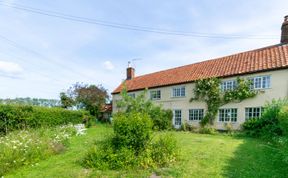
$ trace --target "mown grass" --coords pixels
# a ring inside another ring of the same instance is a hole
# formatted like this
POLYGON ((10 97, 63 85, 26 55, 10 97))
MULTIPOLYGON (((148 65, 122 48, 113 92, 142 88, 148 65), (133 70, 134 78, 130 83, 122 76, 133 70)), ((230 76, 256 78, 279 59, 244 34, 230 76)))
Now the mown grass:
POLYGON ((288 173, 287 165, 283 165, 277 154, 277 149, 267 145, 263 142, 259 140, 248 138, 237 138, 225 135, 212 135, 196 134, 185 132, 173 132, 178 140, 181 148, 181 154, 178 162, 169 167, 153 170, 147 170, 139 169, 135 170, 113 171, 109 170, 101 171, 93 169, 85 169, 78 163, 95 140, 102 140, 106 135, 111 133, 112 129, 103 125, 98 125, 89 129, 86 135, 79 137, 75 137, 71 139, 71 143, 68 149, 65 153, 51 157, 46 160, 39 162, 37 166, 26 166, 4 177, 59 177, 63 178, 68 177, 150 177, 153 173, 165 177, 251 177, 255 178, 260 177, 287 177, 288 173))

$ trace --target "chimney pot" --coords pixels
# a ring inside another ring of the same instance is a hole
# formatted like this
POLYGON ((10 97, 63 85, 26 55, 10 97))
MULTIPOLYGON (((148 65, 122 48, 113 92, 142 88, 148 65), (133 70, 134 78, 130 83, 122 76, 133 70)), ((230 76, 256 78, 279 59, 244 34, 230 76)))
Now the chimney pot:
POLYGON ((281 32, 281 43, 288 43, 288 16, 287 14, 284 18, 284 22, 282 23, 281 32))

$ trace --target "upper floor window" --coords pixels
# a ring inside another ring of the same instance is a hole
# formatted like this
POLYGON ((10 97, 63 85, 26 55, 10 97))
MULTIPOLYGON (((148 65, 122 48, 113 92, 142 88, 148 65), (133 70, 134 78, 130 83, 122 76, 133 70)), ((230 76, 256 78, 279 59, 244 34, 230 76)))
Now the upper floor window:
POLYGON ((270 76, 256 76, 258 77, 254 77, 249 79, 251 82, 251 87, 249 88, 254 89, 265 89, 270 88, 270 76))
POLYGON ((222 92, 235 89, 236 87, 236 81, 234 80, 230 80, 228 81, 223 81, 221 84, 221 90, 222 92))
POLYGON ((190 109, 189 112, 189 120, 194 121, 201 121, 199 120, 203 119, 204 115, 204 109, 190 109))
POLYGON ((172 97, 185 97, 185 86, 180 86, 182 87, 174 87, 172 90, 172 97))
POLYGON ((136 96, 135 93, 128 93, 128 97, 129 96, 133 98, 137 97, 136 96))
POLYGON ((248 107, 250 108, 245 108, 245 119, 247 120, 253 118, 257 118, 261 117, 262 113, 263 113, 264 109, 263 107, 248 107))
POLYGON ((153 90, 151 91, 150 92, 150 99, 153 100, 160 100, 161 98, 161 90, 153 90))
POLYGON ((219 109, 219 121, 222 122, 237 122, 237 109, 235 108, 229 108, 227 109, 219 109))

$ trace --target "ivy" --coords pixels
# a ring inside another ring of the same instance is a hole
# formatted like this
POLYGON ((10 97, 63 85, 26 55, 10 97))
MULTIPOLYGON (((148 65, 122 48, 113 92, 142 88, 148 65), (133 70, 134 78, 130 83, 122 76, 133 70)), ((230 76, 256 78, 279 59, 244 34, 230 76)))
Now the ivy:
POLYGON ((190 102, 197 100, 198 101, 203 101, 206 103, 207 107, 207 111, 204 117, 200 122, 201 126, 204 126, 208 124, 213 125, 213 123, 216 117, 218 111, 221 106, 231 102, 240 102, 248 98, 251 98, 257 95, 256 91, 250 89, 250 81, 248 80, 237 78, 237 84, 235 88, 235 89, 222 92, 220 89, 220 85, 221 83, 220 79, 213 77, 215 78, 212 78, 197 80, 196 83, 194 90, 193 89, 194 94, 194 98, 190 98, 190 102))

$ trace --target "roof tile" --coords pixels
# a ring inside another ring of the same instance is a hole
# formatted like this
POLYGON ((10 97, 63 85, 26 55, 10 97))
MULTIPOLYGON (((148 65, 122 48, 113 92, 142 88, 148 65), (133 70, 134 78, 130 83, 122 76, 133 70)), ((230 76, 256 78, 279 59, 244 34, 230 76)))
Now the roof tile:
MULTIPOLYGON (((130 80, 125 80, 128 91, 132 91, 156 87, 192 82, 200 79, 214 77, 225 77, 249 73, 253 73, 268 70, 272 70, 284 68, 288 68, 288 44, 280 44, 276 45, 254 50, 240 53, 228 56, 210 60, 192 64, 157 72, 136 77, 130 80)), ((113 92, 113 94, 119 93, 122 90, 124 83, 121 83, 113 92)))

